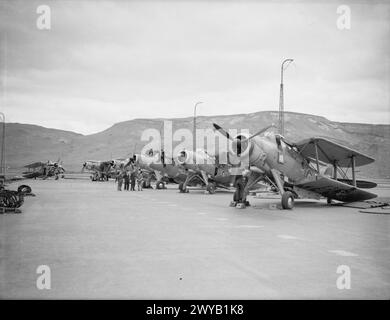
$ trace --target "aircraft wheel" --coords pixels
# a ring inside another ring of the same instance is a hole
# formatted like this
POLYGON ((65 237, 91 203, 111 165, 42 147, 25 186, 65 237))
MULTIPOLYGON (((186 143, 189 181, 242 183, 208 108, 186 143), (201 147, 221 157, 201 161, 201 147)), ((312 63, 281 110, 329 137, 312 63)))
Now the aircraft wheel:
POLYGON ((165 187, 164 182, 160 181, 158 183, 157 181, 156 188, 157 189, 165 189, 165 187))
POLYGON ((213 183, 209 183, 206 188, 207 190, 210 194, 214 194, 216 190, 216 185, 213 183))
POLYGON ((327 198, 327 204, 331 204, 332 203, 332 199, 331 198, 327 198))
POLYGON ((294 206, 294 196, 292 192, 288 191, 286 191, 282 196, 282 208, 285 209, 292 209, 294 206))

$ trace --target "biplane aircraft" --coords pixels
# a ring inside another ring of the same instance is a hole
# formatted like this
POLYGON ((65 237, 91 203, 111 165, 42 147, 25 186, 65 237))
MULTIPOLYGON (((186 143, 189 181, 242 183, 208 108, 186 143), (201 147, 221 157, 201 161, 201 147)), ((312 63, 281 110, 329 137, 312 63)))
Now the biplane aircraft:
POLYGON ((110 169, 109 176, 111 177, 115 177, 115 178, 122 172, 128 169, 129 166, 132 162, 132 158, 121 158, 119 159, 115 159, 111 160, 113 164, 112 165, 110 169))
POLYGON ((292 209, 294 205, 294 199, 301 198, 311 198, 318 199, 322 197, 327 198, 328 204, 334 200, 345 202, 351 202, 368 200, 378 196, 363 189, 376 187, 375 183, 363 181, 356 179, 356 167, 373 163, 374 159, 357 151, 323 137, 315 137, 296 143, 290 143, 281 135, 268 131, 273 125, 263 129, 253 135, 242 134, 232 137, 222 128, 214 122, 213 127, 232 142, 232 150, 245 164, 247 169, 242 180, 238 183, 231 206, 235 206, 239 208, 245 208, 249 203, 246 199, 250 188, 253 184, 261 180, 266 182, 279 192, 283 209, 292 209), (351 179, 346 174, 351 167, 351 179))
POLYGON ((115 162, 113 160, 105 161, 92 160, 88 160, 84 162, 81 172, 83 172, 86 170, 92 173, 91 177, 90 177, 92 181, 108 181, 109 178, 111 174, 112 167, 113 167, 115 162))
POLYGON ((179 184, 186 180, 186 174, 182 172, 176 164, 174 159, 172 157, 168 162, 168 158, 165 154, 164 150, 159 151, 149 150, 146 155, 140 156, 139 161, 145 165, 150 170, 152 170, 156 178, 156 189, 162 189, 166 188, 165 182, 177 183, 179 184))
POLYGON ((195 152, 188 150, 182 150, 177 157, 177 160, 179 168, 186 176, 185 180, 179 184, 179 189, 181 193, 185 193, 189 192, 188 185, 192 183, 199 183, 205 186, 207 191, 211 194, 215 193, 217 187, 225 189, 232 187, 236 184, 237 180, 241 178, 242 172, 238 167, 227 164, 223 164, 218 161, 219 157, 210 155, 206 151, 198 148, 195 152))
POLYGON ((65 170, 62 166, 62 165, 59 161, 55 162, 48 161, 46 162, 35 162, 25 166, 23 167, 28 169, 29 170, 22 173, 23 178, 32 179, 40 178, 45 179, 49 178, 50 177, 55 177, 55 181, 59 179, 59 177, 64 177, 65 170))
POLYGON ((161 189, 165 188, 165 183, 161 180, 159 180, 161 177, 160 173, 154 168, 151 168, 151 164, 153 163, 154 159, 148 155, 134 154, 133 156, 127 159, 127 163, 123 167, 124 170, 134 170, 141 169, 142 174, 144 179, 143 184, 143 188, 152 188, 151 181, 156 179, 157 181, 156 185, 156 189, 161 189))
MULTIPOLYGON (((192 170, 185 167, 185 163, 181 163, 178 159, 173 157, 169 158, 162 149, 161 151, 151 149, 143 155, 135 155, 135 159, 134 163, 146 171, 153 172, 156 179, 156 189, 162 189, 166 188, 166 184, 167 182, 179 184, 179 188, 180 192, 188 192, 188 186, 195 186, 199 184, 205 185, 201 177, 201 172, 195 172, 192 170), (185 190, 183 187, 185 183, 185 190)), ((209 189, 213 192, 216 189, 209 189)))
POLYGON ((128 166, 131 159, 132 158, 122 158, 118 159, 114 159, 112 160, 113 162, 112 169, 117 170, 123 170, 128 166))

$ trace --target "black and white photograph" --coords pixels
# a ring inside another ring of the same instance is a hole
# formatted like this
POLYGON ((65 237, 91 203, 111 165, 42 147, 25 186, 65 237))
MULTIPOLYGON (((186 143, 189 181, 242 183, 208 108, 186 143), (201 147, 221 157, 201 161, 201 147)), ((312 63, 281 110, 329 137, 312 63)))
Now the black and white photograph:
POLYGON ((390 300, 390 2, 382 0, 298 1, 211 0, 81 1, 51 0, 0 0, 0 300, 142 300, 144 317, 178 319, 202 315, 245 319, 246 309, 240 301, 283 300, 390 300), (223 304, 190 303, 188 307, 174 306, 174 301, 227 301, 223 304), (172 301, 160 306, 157 301, 172 301))

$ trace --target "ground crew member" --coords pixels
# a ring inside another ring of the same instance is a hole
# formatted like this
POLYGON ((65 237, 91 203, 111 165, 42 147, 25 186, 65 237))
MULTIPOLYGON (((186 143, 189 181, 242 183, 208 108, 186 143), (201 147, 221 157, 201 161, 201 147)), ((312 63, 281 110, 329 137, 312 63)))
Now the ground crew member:
POLYGON ((127 170, 127 172, 125 172, 124 179, 124 190, 130 191, 129 190, 130 178, 130 174, 127 170))
POLYGON ((121 172, 118 176, 118 189, 116 190, 121 191, 122 191, 123 178, 123 174, 121 172))
POLYGON ((131 191, 135 191, 136 177, 136 173, 134 169, 131 172, 130 176, 131 186, 131 191))
POLYGON ((143 177, 141 169, 138 170, 137 179, 137 187, 138 191, 142 191, 143 177))

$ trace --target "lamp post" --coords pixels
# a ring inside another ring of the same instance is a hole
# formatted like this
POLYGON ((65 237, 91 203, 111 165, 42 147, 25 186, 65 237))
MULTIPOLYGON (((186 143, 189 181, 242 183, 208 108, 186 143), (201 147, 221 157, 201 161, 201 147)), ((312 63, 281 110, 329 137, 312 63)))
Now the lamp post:
POLYGON ((197 102, 194 107, 193 127, 193 146, 194 160, 193 158, 194 163, 196 163, 196 159, 195 155, 196 151, 196 114, 197 106, 204 102, 199 101, 201 102, 197 102))
MULTIPOLYGON (((2 123, 2 134, 1 149, 1 153, 0 166, 1 174, 5 180, 6 167, 5 160, 5 116, 3 112, 0 112, 0 120, 2 123)), ((7 34, 5 31, 4 36, 4 42, 3 40, 4 45, 3 62, 4 60, 3 66, 4 64, 4 73, 2 74, 3 78, 3 93, 2 91, 4 102, 4 106, 6 103, 6 99, 7 77, 7 34)))
POLYGON ((3 112, 0 112, 0 120, 2 123, 2 131, 1 150, 1 155, 0 164, 1 176, 5 178, 5 153, 4 155, 5 147, 5 116, 3 112))
POLYGON ((293 62, 293 59, 286 59, 282 62, 281 69, 281 75, 280 92, 279 111, 279 131, 280 135, 284 136, 284 105, 283 86, 283 71, 288 67, 291 62, 293 62), (287 63, 286 67, 285 64, 285 63, 287 63))

